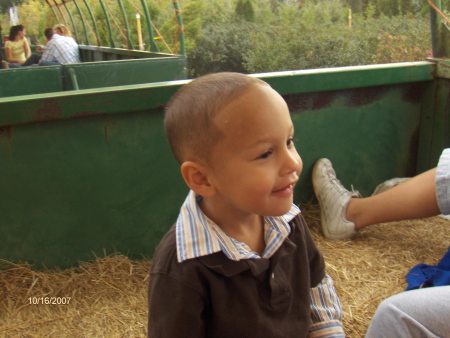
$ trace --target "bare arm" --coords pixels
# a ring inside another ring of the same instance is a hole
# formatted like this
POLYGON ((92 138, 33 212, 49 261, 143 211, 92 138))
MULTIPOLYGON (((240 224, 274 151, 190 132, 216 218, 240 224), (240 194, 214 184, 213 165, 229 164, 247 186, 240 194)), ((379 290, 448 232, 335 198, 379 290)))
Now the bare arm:
POLYGON ((31 56, 31 50, 27 39, 25 37, 24 39, 24 45, 25 55, 27 59, 31 56))
POLYGON ((6 61, 7 61, 11 63, 11 62, 15 62, 12 57, 12 53, 11 48, 7 47, 5 47, 5 55, 6 61))

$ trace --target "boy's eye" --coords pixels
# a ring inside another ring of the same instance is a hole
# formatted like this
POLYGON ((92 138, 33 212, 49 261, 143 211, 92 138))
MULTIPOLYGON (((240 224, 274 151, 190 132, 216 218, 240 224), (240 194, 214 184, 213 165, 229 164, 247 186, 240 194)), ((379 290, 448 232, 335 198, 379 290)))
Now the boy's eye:
POLYGON ((272 150, 269 150, 263 153, 259 156, 258 155, 258 159, 265 159, 271 156, 273 152, 272 150))
POLYGON ((295 138, 291 137, 287 140, 287 145, 288 147, 293 146, 294 146, 294 139, 295 138))

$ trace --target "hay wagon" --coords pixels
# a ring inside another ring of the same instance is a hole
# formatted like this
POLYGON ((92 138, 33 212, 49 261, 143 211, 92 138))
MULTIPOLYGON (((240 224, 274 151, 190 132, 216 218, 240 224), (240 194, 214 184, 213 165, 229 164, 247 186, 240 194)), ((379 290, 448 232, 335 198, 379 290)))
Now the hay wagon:
MULTIPOLYGON (((78 32, 82 63, 72 65, 0 70, 0 253, 0 335, 6 337, 27 336, 78 336, 129 337, 146 335, 148 266, 152 253, 160 238, 172 224, 187 192, 165 139, 162 124, 164 106, 178 88, 189 81, 186 77, 182 22, 177 1, 174 1, 179 26, 180 54, 164 54, 157 49, 149 28, 149 51, 136 50, 129 39, 129 48, 118 48, 113 41, 110 27, 106 46, 92 44, 100 33, 78 32), (43 303, 53 298, 61 303, 57 306, 43 303)), ((450 145, 450 34, 434 12, 431 17, 433 58, 418 62, 252 74, 265 80, 285 98, 291 110, 296 132, 295 142, 304 160, 304 169, 296 193, 296 202, 302 203, 313 200, 310 176, 312 164, 320 157, 330 157, 345 186, 355 185, 366 196, 380 182, 391 177, 410 176, 434 166, 441 150, 450 145)), ((327 260, 327 270, 333 277, 344 307, 344 322, 348 337, 362 337, 376 307, 382 299, 404 289, 404 272, 418 262, 439 258, 448 242, 448 220, 415 222, 411 232, 411 223, 378 226, 351 242, 330 244, 318 232, 318 209, 305 209, 313 235, 327 260)), ((64 21, 63 13, 69 5, 78 13, 80 0, 66 1, 53 0, 46 2, 53 7, 57 22, 64 21)), ((149 15, 142 0, 147 28, 152 27, 149 15)))
MULTIPOLYGON (((14 262, 25 261, 40 266, 67 267, 105 253, 119 252, 132 257, 150 257, 156 244, 175 219, 178 207, 187 193, 165 139, 162 124, 164 106, 175 91, 186 82, 185 55, 163 55, 154 50, 148 52, 107 47, 81 45, 83 64, 0 71, 0 191, 2 195, 0 206, 0 257, 14 262)), ((450 33, 432 14, 433 58, 418 62, 279 72, 251 75, 262 78, 283 95, 290 107, 296 130, 296 142, 304 160, 304 170, 296 192, 297 202, 313 199, 310 180, 311 166, 317 158, 326 156, 333 160, 344 184, 358 186, 366 195, 380 182, 390 177, 410 176, 434 166, 441 150, 450 145, 449 123, 450 105, 450 33)))

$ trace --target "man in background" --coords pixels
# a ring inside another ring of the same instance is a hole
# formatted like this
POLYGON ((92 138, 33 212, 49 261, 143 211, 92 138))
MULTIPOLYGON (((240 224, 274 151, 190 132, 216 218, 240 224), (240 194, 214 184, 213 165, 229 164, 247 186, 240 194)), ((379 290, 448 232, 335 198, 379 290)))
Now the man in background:
POLYGON ((39 64, 42 65, 67 64, 80 62, 79 55, 78 45, 74 39, 71 36, 70 32, 67 27, 61 24, 59 24, 53 27, 53 34, 48 42, 40 60, 39 64))

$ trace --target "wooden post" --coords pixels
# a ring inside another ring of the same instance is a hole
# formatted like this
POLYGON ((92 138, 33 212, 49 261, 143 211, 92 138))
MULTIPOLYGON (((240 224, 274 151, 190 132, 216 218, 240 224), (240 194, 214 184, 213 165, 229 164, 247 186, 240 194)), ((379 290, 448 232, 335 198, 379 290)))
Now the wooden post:
POLYGON ((349 8, 348 13, 348 26, 351 30, 352 26, 352 10, 353 9, 349 8))
POLYGON ((141 22, 140 18, 140 14, 138 13, 136 14, 137 26, 137 30, 138 42, 138 46, 139 50, 144 50, 142 35, 141 22))

